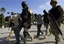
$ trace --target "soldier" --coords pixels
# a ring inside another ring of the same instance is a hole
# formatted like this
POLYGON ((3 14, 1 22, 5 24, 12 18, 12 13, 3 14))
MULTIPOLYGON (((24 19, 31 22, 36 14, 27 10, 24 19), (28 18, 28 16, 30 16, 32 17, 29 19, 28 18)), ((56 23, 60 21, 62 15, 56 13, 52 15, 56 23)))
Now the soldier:
POLYGON ((25 2, 24 0, 21 5, 23 9, 22 9, 22 13, 20 14, 22 19, 22 22, 20 22, 20 24, 19 24, 20 26, 19 25, 17 29, 14 30, 15 36, 16 36, 17 43, 16 44, 20 44, 20 39, 19 38, 20 37, 20 34, 19 34, 22 27, 24 28, 23 34, 24 34, 24 44, 26 44, 26 36, 29 35, 31 37, 31 40, 33 40, 33 36, 29 33, 28 29, 30 29, 31 26, 31 15, 32 14, 29 8, 25 2), (19 29, 18 29, 19 28, 19 29))
POLYGON ((12 18, 9 24, 9 29, 11 26, 11 31, 7 38, 7 40, 9 40, 11 36, 15 25, 14 24, 12 18))
MULTIPOLYGON (((37 23, 41 23, 42 22, 42 18, 41 14, 37 14, 39 15, 35 14, 35 19, 37 23)), ((41 32, 43 36, 43 31, 42 33, 41 28, 42 24, 37 24, 37 37, 36 35, 37 39, 40 35, 40 31, 41 32)))
MULTIPOLYGON (((11 31, 10 34, 8 35, 7 40, 9 44, 10 44, 10 41, 9 41, 12 34, 12 32, 15 32, 15 28, 17 31, 16 32, 19 31, 17 29, 21 29, 21 27, 20 27, 21 25, 18 24, 22 21, 17 19, 20 19, 20 14, 18 15, 17 14, 12 15, 8 18, 8 21, 9 21, 9 27, 11 27, 11 31), (20 22, 19 21, 20 21, 20 22), (18 22, 19 22, 19 23, 18 22)), ((22 39, 22 36, 21 36, 22 39)))
MULTIPOLYGON (((43 17, 44 25, 45 29, 46 27, 46 31, 45 36, 48 34, 49 26, 49 19, 47 18, 47 14, 44 13, 43 17)), ((46 10, 42 11, 45 12, 45 11, 46 10)))
MULTIPOLYGON (((60 5, 57 5, 58 1, 57 3, 57 0, 51 0, 50 3, 50 5, 53 7, 49 10, 49 14, 53 15, 53 16, 55 19, 59 27, 61 26, 61 21, 63 17, 63 10, 60 5)), ((50 24, 50 28, 51 32, 55 37, 55 42, 56 40, 55 44, 59 44, 58 43, 60 40, 59 35, 59 31, 57 30, 51 20, 50 24)), ((48 18, 50 19, 49 16, 48 18)))
POLYGON ((11 31, 9 35, 8 34, 8 38, 7 36, 6 39, 8 42, 8 44, 10 44, 10 40, 11 36, 13 33, 14 28, 15 24, 13 22, 13 18, 12 20, 9 16, 8 20, 9 24, 9 30, 11 27, 11 31))

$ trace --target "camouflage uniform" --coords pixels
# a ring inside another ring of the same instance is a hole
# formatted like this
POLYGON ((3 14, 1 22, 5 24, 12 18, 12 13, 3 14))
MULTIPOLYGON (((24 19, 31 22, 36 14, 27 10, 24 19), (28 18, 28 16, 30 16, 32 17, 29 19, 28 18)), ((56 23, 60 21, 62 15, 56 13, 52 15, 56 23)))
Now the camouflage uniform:
MULTIPOLYGON (((44 27, 46 28, 46 32, 45 37, 47 35, 49 28, 49 21, 47 17, 47 14, 45 14, 43 15, 44 27)), ((45 11, 44 9, 43 13, 45 11)))
MULTIPOLYGON (((51 0, 50 5, 51 3, 52 7, 49 11, 49 14, 50 12, 52 16, 53 15, 59 27, 61 26, 61 22, 63 15, 63 10, 60 5, 57 6, 52 4, 55 4, 53 3, 57 4, 58 3, 57 0, 51 0), (53 7, 54 6, 56 7, 53 7)), ((49 19, 50 23, 50 32, 55 36, 55 40, 56 40, 55 44, 59 44, 58 43, 60 40, 59 36, 59 32, 52 21, 51 20, 49 17, 50 21, 49 19)))
POLYGON ((10 38, 13 33, 14 27, 15 26, 12 19, 11 20, 9 23, 9 30, 11 26, 11 31, 7 38, 6 39, 9 43, 10 38))
POLYGON ((22 5, 23 9, 22 8, 22 13, 20 14, 22 19, 21 23, 19 19, 17 20, 19 20, 19 24, 15 30, 15 32, 14 30, 17 42, 16 44, 20 44, 20 38, 19 40, 20 34, 19 33, 23 26, 24 30, 23 32, 24 36, 24 44, 26 44, 26 38, 28 34, 31 38, 32 41, 33 39, 33 35, 32 37, 31 33, 29 33, 28 29, 30 29, 31 25, 31 14, 32 14, 30 10, 24 1, 23 1, 21 5, 22 5))

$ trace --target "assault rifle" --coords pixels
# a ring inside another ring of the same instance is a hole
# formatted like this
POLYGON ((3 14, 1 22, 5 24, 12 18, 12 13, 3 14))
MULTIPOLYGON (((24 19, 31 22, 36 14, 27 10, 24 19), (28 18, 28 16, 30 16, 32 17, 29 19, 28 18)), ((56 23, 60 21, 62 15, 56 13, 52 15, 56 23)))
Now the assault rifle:
POLYGON ((60 34, 61 35, 63 40, 64 40, 62 31, 60 29, 58 26, 58 25, 54 17, 50 12, 49 14, 45 11, 47 10, 42 11, 45 13, 43 14, 48 14, 46 15, 50 17, 49 21, 50 19, 52 20, 48 22, 51 22, 52 21, 57 30, 60 34))

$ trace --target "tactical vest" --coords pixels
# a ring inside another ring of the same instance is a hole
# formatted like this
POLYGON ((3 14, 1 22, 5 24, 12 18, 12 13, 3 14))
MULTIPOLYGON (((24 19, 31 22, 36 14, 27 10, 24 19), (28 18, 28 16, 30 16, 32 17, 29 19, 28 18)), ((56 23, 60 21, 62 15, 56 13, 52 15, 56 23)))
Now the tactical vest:
POLYGON ((30 8, 26 8, 22 10, 22 14, 21 15, 23 27, 24 27, 24 23, 28 23, 28 28, 32 27, 31 26, 31 15, 29 11, 27 10, 30 8))
POLYGON ((29 12, 28 13, 28 8, 26 8, 22 10, 22 15, 21 16, 23 21, 29 21, 27 20, 31 21, 31 16, 29 12))
POLYGON ((53 15, 56 20, 56 21, 61 17, 62 13, 62 9, 58 9, 62 7, 60 6, 56 6, 56 7, 51 9, 49 12, 53 15))

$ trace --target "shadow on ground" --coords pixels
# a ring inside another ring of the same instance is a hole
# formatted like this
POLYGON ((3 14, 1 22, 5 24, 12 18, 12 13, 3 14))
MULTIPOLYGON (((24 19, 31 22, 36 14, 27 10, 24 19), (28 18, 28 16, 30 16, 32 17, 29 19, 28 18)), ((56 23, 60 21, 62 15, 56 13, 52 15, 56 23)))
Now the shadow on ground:
MULTIPOLYGON (((30 38, 27 40, 27 44, 46 44, 51 43, 55 43, 55 41, 47 41, 39 43, 37 42, 32 42, 30 38)), ((0 39, 0 44, 9 44, 7 40, 5 38, 7 37, 3 37, 1 38, 0 39)), ((15 40, 11 40, 10 43, 11 44, 15 44, 16 41, 15 40)), ((14 39, 16 37, 12 36, 11 39, 14 39)), ((21 41, 21 44, 23 44, 23 41, 21 41)), ((42 38, 42 40, 43 40, 43 39, 42 38)))
MULTIPOLYGON (((8 44, 8 40, 7 42, 6 37, 2 37, 1 39, 0 37, 0 44, 8 44)), ((14 44, 15 42, 15 40, 10 41, 11 44, 14 44)))
MULTIPOLYGON (((37 30, 29 30, 29 32, 37 32, 37 30)), ((46 32, 46 30, 41 30, 42 32, 46 32)))

